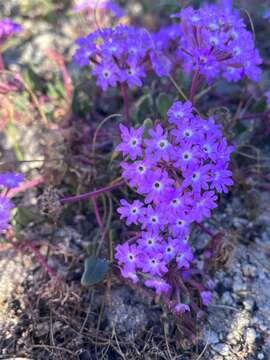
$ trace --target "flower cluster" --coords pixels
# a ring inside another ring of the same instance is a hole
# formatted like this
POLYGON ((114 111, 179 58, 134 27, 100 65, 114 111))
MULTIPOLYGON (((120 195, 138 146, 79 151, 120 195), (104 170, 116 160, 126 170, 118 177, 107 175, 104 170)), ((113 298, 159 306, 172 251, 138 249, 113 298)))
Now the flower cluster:
POLYGON ((72 11, 76 13, 85 11, 92 12, 96 10, 106 11, 110 11, 114 16, 118 17, 122 17, 124 13, 122 9, 114 2, 110 0, 98 0, 93 2, 92 0, 81 0, 83 1, 79 1, 74 7, 72 11))
MULTIPOLYGON (((252 33, 248 31, 245 24, 238 11, 233 9, 231 1, 221 1, 217 4, 205 4, 200 9, 196 10, 191 7, 184 8, 177 14, 173 17, 179 17, 181 21, 177 35, 178 42, 176 59, 177 63, 181 62, 184 69, 187 73, 193 71, 203 76, 209 82, 218 77, 223 77, 230 81, 237 81, 246 76, 252 80, 258 81, 261 72, 258 66, 262 61, 257 50, 254 46, 254 41, 252 33)), ((169 49, 171 42, 171 36, 163 37, 164 43, 163 48, 169 49)))
POLYGON ((11 19, 7 18, 5 19, 0 20, 0 43, 4 42, 7 39, 11 37, 16 33, 21 31, 21 26, 13 22, 11 19))
POLYGON ((21 174, 16 174, 8 172, 0 174, 0 187, 1 191, 0 196, 0 233, 8 228, 11 215, 11 212, 14 207, 13 203, 11 201, 7 196, 10 189, 16 188, 24 179, 23 175, 21 174))
MULTIPOLYGON (((191 102, 175 102, 168 112, 169 130, 168 132, 159 123, 144 136, 143 127, 136 129, 120 125, 122 141, 116 148, 131 160, 122 163, 123 175, 131 187, 135 188, 140 197, 130 203, 122 198, 121 207, 117 210, 126 221, 127 225, 135 224, 140 227, 136 237, 117 247, 115 256, 120 266, 123 277, 131 279, 135 283, 139 281, 139 275, 143 276, 145 286, 154 288, 157 294, 165 293, 169 299, 174 293, 173 288, 182 281, 190 279, 189 271, 194 260, 194 256, 188 241, 191 223, 200 222, 211 215, 211 210, 217 207, 217 193, 228 192, 228 187, 233 184, 231 171, 228 169, 230 157, 233 147, 228 145, 219 128, 212 119, 205 120, 194 114, 191 102)), ((209 302, 209 288, 205 288, 200 285, 200 293, 203 304, 209 302)), ((182 307, 180 298, 173 304, 179 306, 174 311, 187 311, 186 307, 182 307)))
POLYGON ((115 29, 110 28, 99 30, 89 34, 87 37, 78 39, 76 44, 80 45, 75 54, 74 59, 81 67, 91 65, 93 75, 97 76, 97 83, 104 91, 110 86, 114 87, 119 83, 125 83, 131 88, 135 86, 142 87, 142 80, 146 75, 146 69, 145 65, 151 46, 151 40, 147 32, 143 29, 126 26, 122 25, 118 25, 115 29))

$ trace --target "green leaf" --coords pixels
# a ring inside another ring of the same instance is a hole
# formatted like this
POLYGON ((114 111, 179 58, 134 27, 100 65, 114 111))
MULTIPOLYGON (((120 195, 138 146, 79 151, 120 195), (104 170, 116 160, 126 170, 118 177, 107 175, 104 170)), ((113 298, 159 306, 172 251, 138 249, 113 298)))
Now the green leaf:
POLYGON ((134 115, 136 122, 141 122, 141 119, 146 117, 150 110, 152 105, 152 99, 149 93, 145 95, 141 96, 136 102, 134 105, 134 115))
POLYGON ((148 118, 144 120, 143 124, 144 130, 143 137, 146 138, 150 135, 148 134, 150 129, 153 128, 153 124, 154 125, 152 120, 149 118, 148 118))
POLYGON ((160 93, 156 101, 156 104, 158 111, 162 118, 166 118, 167 113, 172 104, 172 100, 169 96, 164 93, 160 93))
POLYGON ((107 261, 98 257, 94 256, 89 257, 85 259, 84 267, 84 271, 83 275, 81 279, 81 284, 84 286, 88 287, 98 283, 104 280, 109 269, 109 266, 107 261))

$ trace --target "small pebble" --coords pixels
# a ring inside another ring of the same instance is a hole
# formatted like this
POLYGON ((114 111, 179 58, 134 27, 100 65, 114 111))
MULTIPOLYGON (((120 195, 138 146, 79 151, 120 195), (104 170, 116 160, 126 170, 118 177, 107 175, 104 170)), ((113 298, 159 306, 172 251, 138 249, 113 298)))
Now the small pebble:
POLYGON ((257 272, 257 270, 255 266, 249 264, 245 264, 242 269, 243 271, 244 276, 249 277, 255 277, 257 272))
POLYGON ((246 336, 245 334, 247 344, 251 346, 253 346, 254 345, 256 340, 257 334, 255 330, 256 329, 250 328, 249 327, 246 331, 246 336))

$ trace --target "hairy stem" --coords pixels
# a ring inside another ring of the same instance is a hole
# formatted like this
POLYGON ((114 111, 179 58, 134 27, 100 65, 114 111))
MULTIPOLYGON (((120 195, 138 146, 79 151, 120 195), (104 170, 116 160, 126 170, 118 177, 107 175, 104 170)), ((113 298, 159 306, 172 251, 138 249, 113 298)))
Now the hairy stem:
POLYGON ((69 203, 73 202, 77 202, 82 200, 86 200, 91 198, 96 197, 107 192, 109 192, 115 189, 119 188, 125 184, 124 180, 121 181, 115 184, 102 188, 101 189, 86 193, 79 195, 68 197, 64 198, 60 200, 61 204, 69 203))

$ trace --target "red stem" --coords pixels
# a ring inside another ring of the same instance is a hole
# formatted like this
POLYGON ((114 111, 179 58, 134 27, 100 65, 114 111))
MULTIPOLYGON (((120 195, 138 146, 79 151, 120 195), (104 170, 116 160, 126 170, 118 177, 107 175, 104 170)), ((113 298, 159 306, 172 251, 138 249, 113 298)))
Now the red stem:
POLYGON ((123 180, 119 182, 119 183, 102 188, 101 189, 79 195, 68 197, 64 198, 60 200, 62 204, 73 202, 77 202, 82 200, 86 200, 90 198, 96 197, 101 194, 108 192, 109 192, 122 186, 126 183, 123 180))

